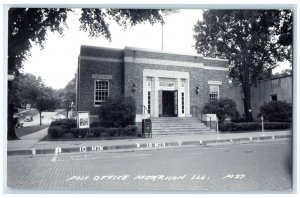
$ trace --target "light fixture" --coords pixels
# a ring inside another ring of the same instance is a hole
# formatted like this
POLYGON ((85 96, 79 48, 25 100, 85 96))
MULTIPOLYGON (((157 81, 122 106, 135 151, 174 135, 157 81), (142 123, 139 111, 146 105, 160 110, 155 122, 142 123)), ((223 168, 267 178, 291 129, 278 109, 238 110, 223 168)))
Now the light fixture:
POLYGON ((196 94, 198 95, 200 91, 199 87, 197 85, 196 87, 196 94))
POLYGON ((136 90, 136 85, 134 84, 133 83, 132 92, 135 92, 136 90))

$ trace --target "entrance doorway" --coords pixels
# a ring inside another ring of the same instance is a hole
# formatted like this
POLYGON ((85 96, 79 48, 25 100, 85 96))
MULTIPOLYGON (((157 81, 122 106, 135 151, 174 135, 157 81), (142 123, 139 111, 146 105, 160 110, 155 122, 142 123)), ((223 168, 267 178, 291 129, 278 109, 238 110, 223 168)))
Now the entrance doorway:
POLYGON ((162 110, 162 116, 167 117, 177 117, 177 108, 178 94, 177 90, 175 91, 162 91, 162 110))

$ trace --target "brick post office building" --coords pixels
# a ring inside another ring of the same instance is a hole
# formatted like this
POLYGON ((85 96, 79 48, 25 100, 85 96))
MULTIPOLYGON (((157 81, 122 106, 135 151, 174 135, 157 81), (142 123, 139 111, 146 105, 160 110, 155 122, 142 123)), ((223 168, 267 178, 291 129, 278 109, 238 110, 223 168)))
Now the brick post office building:
POLYGON ((212 98, 228 97, 229 82, 228 75, 228 60, 222 59, 206 58, 200 55, 195 55, 161 51, 128 47, 121 49, 117 49, 89 46, 81 46, 78 63, 77 80, 77 111, 90 111, 91 122, 97 122, 99 113, 99 106, 109 98, 115 98, 123 96, 131 96, 135 99, 137 112, 136 118, 138 122, 147 115, 153 118, 158 117, 192 117, 192 107, 197 107, 201 108, 212 98))

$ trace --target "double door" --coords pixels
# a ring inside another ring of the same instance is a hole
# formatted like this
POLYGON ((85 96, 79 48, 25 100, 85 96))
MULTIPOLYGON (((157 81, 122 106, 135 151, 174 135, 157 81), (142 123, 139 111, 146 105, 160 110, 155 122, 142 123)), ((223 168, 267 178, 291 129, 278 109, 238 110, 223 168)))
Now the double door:
POLYGON ((164 117, 177 117, 178 115, 178 90, 172 91, 159 90, 159 111, 159 116, 164 117))

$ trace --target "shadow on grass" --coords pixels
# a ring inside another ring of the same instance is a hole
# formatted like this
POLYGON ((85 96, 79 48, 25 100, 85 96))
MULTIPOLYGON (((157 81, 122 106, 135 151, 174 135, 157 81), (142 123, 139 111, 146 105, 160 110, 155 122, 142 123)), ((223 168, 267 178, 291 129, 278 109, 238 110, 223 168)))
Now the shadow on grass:
POLYGON ((43 126, 37 125, 33 125, 35 126, 29 126, 15 129, 16 134, 18 137, 22 137, 22 136, 31 134, 39 131, 48 127, 50 126, 48 125, 41 125, 43 126))

